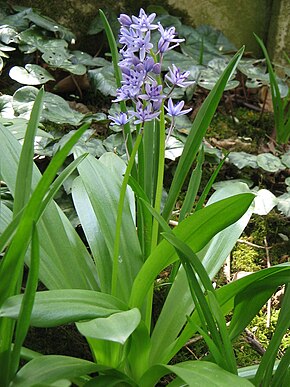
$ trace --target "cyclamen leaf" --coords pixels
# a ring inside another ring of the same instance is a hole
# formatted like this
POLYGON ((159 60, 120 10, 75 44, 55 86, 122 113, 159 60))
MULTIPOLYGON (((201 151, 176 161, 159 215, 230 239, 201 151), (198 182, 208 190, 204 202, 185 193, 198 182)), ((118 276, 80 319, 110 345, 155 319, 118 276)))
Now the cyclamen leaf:
POLYGON ((290 168, 290 153, 288 150, 288 152, 281 156, 281 160, 284 165, 286 165, 287 168, 290 168))
POLYGON ((9 75, 12 79, 22 84, 29 85, 36 85, 43 84, 51 80, 54 80, 54 77, 46 70, 40 66, 32 64, 27 64, 24 68, 19 66, 15 66, 10 69, 9 75))
POLYGON ((288 192, 278 197, 277 198, 278 202, 277 207, 279 211, 280 211, 285 215, 289 217, 290 217, 290 192, 288 192))
POLYGON ((241 169, 248 166, 252 168, 256 168, 258 167, 257 160, 257 156, 244 152, 231 152, 228 157, 230 162, 240 169, 241 169))
MULTIPOLYGON (((66 123, 70 123, 72 125, 78 125, 81 121, 84 115, 70 108, 69 103, 59 96, 49 92, 45 92, 43 110, 41 116, 42 120, 46 120, 60 124, 66 123)), ((28 118, 30 114, 31 109, 38 91, 38 89, 32 86, 24 86, 16 91, 13 96, 13 107, 16 113, 23 118, 28 118)))
POLYGON ((269 153, 262 153, 257 156, 257 162, 258 166, 264 169, 265 171, 275 173, 273 172, 277 172, 286 168, 285 165, 282 164, 281 160, 277 157, 269 153))

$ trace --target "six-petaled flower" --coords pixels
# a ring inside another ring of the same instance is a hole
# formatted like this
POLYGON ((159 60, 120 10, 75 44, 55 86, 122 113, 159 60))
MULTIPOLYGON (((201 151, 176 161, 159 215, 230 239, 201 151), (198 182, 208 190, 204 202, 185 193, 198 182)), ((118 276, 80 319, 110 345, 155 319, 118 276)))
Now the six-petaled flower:
POLYGON ((188 113, 193 109, 191 108, 183 110, 182 109, 184 106, 184 101, 180 101, 180 102, 174 105, 172 99, 173 98, 169 98, 167 107, 165 106, 168 115, 173 117, 183 115, 188 113))

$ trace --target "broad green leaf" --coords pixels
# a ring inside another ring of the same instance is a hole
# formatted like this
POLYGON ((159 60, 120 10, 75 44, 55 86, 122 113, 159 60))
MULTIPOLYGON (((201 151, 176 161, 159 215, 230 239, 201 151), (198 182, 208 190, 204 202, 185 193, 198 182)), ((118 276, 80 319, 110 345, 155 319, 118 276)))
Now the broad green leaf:
POLYGON ((159 381, 159 379, 169 373, 173 373, 179 377, 184 383, 179 385, 180 387, 185 385, 191 387, 226 387, 235 386, 239 387, 254 386, 249 381, 226 371, 213 363, 205 361, 186 361, 188 362, 178 363, 174 365, 158 365, 151 367, 141 379, 139 383, 140 387, 153 386, 159 381))
MULTIPOLYGON (((212 90, 222 73, 225 69, 228 61, 223 58, 216 58, 208 62, 207 67, 206 69, 200 72, 200 76, 198 82, 199 86, 203 87, 209 90, 212 90)), ((235 88, 239 85, 239 81, 231 79, 229 79, 224 89, 225 90, 230 90, 235 88)))
MULTIPOLYGON (((178 225, 173 231, 177 236, 191 247, 195 253, 201 250, 210 240, 214 235, 239 219, 247 209, 252 201, 254 196, 251 194, 235 195, 230 198, 222 200, 207 207, 193 214, 178 225)), ((157 275, 167 266, 174 262, 177 258, 174 248, 166 241, 162 241, 154 250, 143 265, 134 282, 131 297, 131 306, 141 306, 149 289, 157 275)))
POLYGON ((288 150, 288 152, 284 154, 281 156, 281 160, 284 165, 286 165, 287 168, 290 168, 290 153, 288 150))
MULTIPOLYGON (((56 204, 53 201, 48 207, 38 225, 38 229, 40 240, 40 278, 47 288, 63 288, 98 289, 98 284, 97 274, 91 258, 85 246, 73 228, 68 220, 56 204), (69 259, 64 259, 64 257, 69 257, 69 259)), ((7 184, 12 194, 14 195, 16 175, 21 147, 19 143, 7 129, 3 128, 0 132, 1 177, 7 184)), ((41 176, 39 170, 35 167, 33 171, 33 177, 32 186, 35 187, 41 176)))
POLYGON ((63 379, 71 379, 104 369, 106 367, 99 366, 95 363, 80 359, 64 356, 48 355, 39 357, 31 361, 21 368, 10 385, 12 387, 33 387, 44 385, 53 386, 53 383, 63 379))
MULTIPOLYGON (((8 129, 9 129, 16 139, 21 140, 24 138, 26 133, 28 122, 26 119, 22 118, 11 118, 13 119, 5 118, 1 118, 0 116, 0 124, 1 124, 8 129)), ((39 125, 36 132, 35 143, 39 141, 40 138, 54 139, 53 135, 52 134, 41 129, 42 125, 39 125)))
POLYGON ((290 217, 290 192, 288 192, 283 194, 278 197, 277 198, 278 203, 277 206, 278 210, 282 212, 282 213, 288 217, 290 217))
MULTIPOLYGON (((152 334, 152 349, 150 358, 155 362, 164 362, 164 356, 166 356, 166 348, 175 340, 186 321, 186 316, 191 314, 194 307, 186 278, 186 274, 183 268, 181 267, 171 288, 162 309, 152 334), (177 304, 175 300, 182 297, 182 304, 177 304)), ((210 278, 213 278, 223 264, 229 254, 246 226, 254 209, 248 209, 248 211, 235 222, 219 232, 197 253, 205 268, 210 278)), ((210 199, 208 205, 215 202, 220 203, 224 198, 242 193, 249 192, 248 188, 245 184, 237 185, 233 184, 231 188, 221 189, 214 193, 210 199)), ((212 222, 217 223, 218 215, 212 222)), ((170 360, 166 358, 166 362, 170 360)), ((228 214, 223 216, 230 216, 228 214)), ((180 226, 184 223, 183 221, 180 226)))
POLYGON ((14 80, 19 83, 27 85, 38 85, 43 84, 51 80, 54 80, 54 77, 46 70, 42 67, 37 65, 31 64, 27 64, 24 68, 19 66, 15 66, 11 68, 9 72, 9 76, 14 80))
MULTIPOLYGON (((286 264, 279 265, 256 272, 226 285, 216 290, 217 297, 220 305, 222 308, 224 316, 230 313, 229 312, 233 310, 235 305, 235 297, 248 289, 251 285, 254 293, 263 286, 273 288, 275 285, 275 288, 285 283, 288 283, 290 279, 290 267, 288 263, 286 264)), ((178 350, 180 350, 190 337, 195 333, 189 325, 187 324, 184 328, 178 339, 170 347, 163 351, 165 355, 164 359, 171 359, 178 350)), ((192 317, 197 324, 199 320, 195 311, 192 317)), ((247 312, 243 309, 243 313, 247 312)), ((266 298, 264 302, 266 302, 266 298)))
POLYGON ((57 23, 57 22, 50 18, 46 16, 41 16, 40 14, 36 13, 31 10, 31 11, 24 16, 36 25, 42 28, 55 33, 56 34, 58 34, 60 38, 63 38, 70 42, 75 39, 75 35, 67 28, 57 23))
POLYGON ((73 182, 72 193, 74 204, 80 221, 82 226, 97 268, 101 290, 106 293, 110 293, 111 287, 111 279, 112 267, 111 258, 104 238, 102 234, 100 225, 93 208, 86 190, 82 181, 81 177, 77 177, 73 182))
MULTIPOLYGON (((93 129, 88 129, 84 134, 78 142, 73 148, 71 152, 72 153, 77 149, 78 149, 78 153, 88 153, 97 158, 101 157, 106 151, 103 145, 102 144, 102 140, 99 139, 95 137, 95 130, 93 129)), ((69 130, 71 131, 67 134, 63 135, 54 148, 54 152, 61 148, 64 143, 75 133, 75 130, 69 130)))
POLYGON ((18 43, 18 31, 14 28, 9 25, 6 24, 1 21, 2 22, 0 28, 0 41, 8 45, 11 43, 18 43))
POLYGON ((282 163, 280 159, 280 158, 269 153, 262 153, 257 156, 257 162, 258 166, 268 172, 272 172, 273 173, 277 172, 286 168, 282 163))
POLYGON ((23 46, 23 48, 22 49, 20 44, 19 48, 23 50, 24 49, 25 51, 30 53, 35 51, 38 50, 42 52, 42 48, 45 43, 49 41, 49 38, 45 36, 39 28, 34 25, 24 31, 21 32, 18 36, 23 46))
POLYGON ((14 111, 12 105, 12 101, 13 97, 5 94, 0 96, 0 112, 1 118, 14 118, 14 111))
MULTIPOLYGON (((82 226, 89 237, 92 244, 92 251, 100 253, 96 257, 97 267, 105 265, 112 265, 108 260, 108 252, 111 259, 113 256, 117 213, 123 169, 125 165, 123 161, 117 156, 113 154, 104 154, 99 161, 89 155, 82 163, 79 167, 79 173, 90 202, 89 207, 89 214, 93 217, 92 208, 97 221, 90 222, 90 216, 85 217, 80 214, 80 219, 86 223, 82 223, 82 226), (106 244, 105 255, 102 255, 100 248, 93 245, 98 243, 99 238, 101 245, 106 244), (92 235, 92 230, 99 230, 96 235, 92 235)), ((136 276, 142 265, 143 260, 139 242, 137 236, 132 210, 129 205, 133 197, 129 195, 130 201, 126 199, 123 213, 120 251, 119 256, 119 273, 118 286, 119 298, 127 301, 129 297, 132 284, 136 276)), ((85 211, 80 196, 76 203, 77 212, 85 211)), ((106 288, 111 282, 111 277, 102 279, 101 284, 106 283, 106 288)), ((104 275, 108 275, 108 268, 100 270, 104 275)))
POLYGON ((201 142, 215 112, 224 89, 233 72, 234 72, 243 52, 242 48, 234 57, 229 64, 217 83, 204 102, 198 112, 193 124, 189 135, 185 144, 183 152, 178 163, 167 199, 163 211, 163 217, 167 220, 169 219, 170 215, 186 177, 192 165, 200 146, 201 142))
POLYGON ((85 336, 90 338, 116 342, 122 344, 124 344, 140 323, 141 319, 141 315, 138 309, 135 308, 128 311, 121 312, 113 314, 106 318, 99 318, 86 322, 80 322, 76 324, 78 329, 81 334, 85 336))
POLYGON ((73 74, 80 75, 84 75, 86 72, 86 66, 80 63, 76 64, 72 63, 70 59, 70 54, 66 51, 62 49, 61 50, 53 49, 51 50, 47 50, 43 53, 42 57, 45 62, 50 66, 54 68, 60 68, 68 71, 72 73, 73 74))
POLYGON ((82 51, 71 51, 72 57, 73 60, 79 62, 77 63, 82 64, 86 66, 97 67, 103 67, 111 65, 111 63, 102 57, 93 57, 87 53, 82 51))
POLYGON ((95 69, 91 70, 88 71, 88 75, 95 89, 99 90, 100 92, 106 96, 110 95, 111 96, 115 96, 116 94, 116 89, 117 87, 112 65, 108 66, 106 66, 99 69, 95 69))
MULTIPOLYGON (((58 124, 68 123, 72 125, 79 125, 84 115, 70 108, 69 103, 59 96, 49 92, 45 92, 44 99, 43 111, 41 116, 42 120, 46 120, 54 122, 58 124)), ((31 86, 24 86, 16 91, 13 96, 13 107, 16 113, 20 116, 24 118, 28 118, 34 101, 38 91, 35 87, 31 86)))
MULTIPOLYGON (((31 325, 38 327, 50 327, 78 321, 95 319, 101 317, 106 317, 127 309, 126 305, 116 298, 108 294, 89 290, 73 289, 61 289, 59 290, 54 290, 38 292, 36 294, 33 308, 31 316, 31 325)), ((17 319, 19 315, 23 295, 16 295, 7 299, 0 309, 0 316, 17 319)))
POLYGON ((255 155, 249 154, 245 152, 230 152, 229 156, 228 157, 230 162, 240 169, 241 169, 248 166, 252 168, 256 168, 258 167, 257 160, 257 156, 255 155))

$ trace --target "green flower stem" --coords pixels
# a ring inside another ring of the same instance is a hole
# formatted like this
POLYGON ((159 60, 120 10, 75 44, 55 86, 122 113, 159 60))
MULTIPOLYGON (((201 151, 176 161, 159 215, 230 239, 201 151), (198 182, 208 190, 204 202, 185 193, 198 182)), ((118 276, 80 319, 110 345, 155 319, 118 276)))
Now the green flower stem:
POLYGON ((112 275, 111 294, 117 297, 118 266, 118 261, 120 246, 120 242, 122 221, 122 217, 125 197, 128 183, 131 172, 134 165, 136 155, 140 144, 142 139, 142 129, 137 127, 138 136, 137 137, 129 160, 123 180, 120 193, 120 197, 118 205, 116 225, 116 232, 114 244, 113 261, 112 275))
MULTIPOLYGON (((154 209, 160 214, 163 186, 164 171, 165 151, 165 127, 164 106, 162 102, 160 117, 159 134, 159 155, 157 175, 157 181, 155 201, 154 205, 154 209)), ((158 222, 154 217, 153 223, 151 249, 152 251, 158 243, 158 236, 159 226, 158 222)))

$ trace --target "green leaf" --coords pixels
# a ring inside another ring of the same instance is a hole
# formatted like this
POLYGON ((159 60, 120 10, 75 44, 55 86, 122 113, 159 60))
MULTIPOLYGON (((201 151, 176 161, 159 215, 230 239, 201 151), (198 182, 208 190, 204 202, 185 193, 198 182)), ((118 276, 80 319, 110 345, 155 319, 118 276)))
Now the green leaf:
POLYGON ((206 387, 223 387, 228 386, 247 387, 254 386, 249 381, 238 376, 230 373, 224 370, 215 364, 205 361, 186 361, 188 362, 179 363, 175 365, 157 365, 150 368, 141 379, 139 383, 140 387, 145 387, 151 385, 155 385, 159 380, 162 377, 169 373, 175 373, 188 387, 197 387, 201 386, 206 387))
MULTIPOLYGON (((117 156, 111 153, 105 153, 98 161, 89 155, 79 167, 80 175, 89 200, 88 214, 97 218, 91 222, 90 217, 82 215, 85 210, 81 196, 75 203, 77 211, 82 222, 83 227, 91 244, 92 251, 96 253, 100 252, 94 256, 102 274, 101 285, 107 288, 111 282, 111 262, 113 255, 114 248, 117 208, 119 201, 120 189, 125 166, 124 162, 117 156), (105 245, 105 255, 99 249, 105 245), (99 230, 96 234, 93 232, 99 230), (96 245, 100 242, 100 246, 96 245)), ((128 193, 125 203, 123 214, 121 244, 119 256, 119 274, 118 285, 119 299, 128 300, 132 284, 142 264, 143 259, 139 242, 137 236, 133 217, 135 211, 132 205, 134 204, 132 193, 128 193)), ((73 197, 75 202, 74 187, 73 186, 73 197)))
MULTIPOLYGON (((0 124, 1 124, 9 130, 14 136, 17 140, 21 140, 24 139, 27 129, 28 122, 26 119, 22 118, 12 118, 12 119, 0 117, 0 124)), ((39 138, 54 139, 53 135, 39 128, 43 126, 41 126, 41 123, 37 129, 36 134, 34 145, 39 141, 39 138)))
POLYGON ((290 168, 290 153, 288 150, 288 152, 284 154, 281 156, 281 160, 284 165, 286 165, 287 168, 290 168))
POLYGON ((49 18, 46 16, 40 16, 42 15, 36 13, 31 10, 31 11, 26 14, 25 17, 38 26, 49 31, 53 32, 63 38, 70 42, 75 39, 75 35, 67 28, 59 24, 55 21, 53 19, 49 18))
MULTIPOLYGON (((222 200, 207 207, 195 213, 183 221, 173 230, 174 234, 190 246, 195 253, 201 250, 210 240, 214 235, 239 219, 249 206, 252 201, 254 196, 251 194, 245 194, 243 195, 237 195, 227 199, 222 200)), ((177 257, 173 247, 166 241, 162 241, 154 250, 143 265, 134 282, 131 295, 131 307, 137 306, 141 308, 146 295, 156 276, 167 266, 175 261, 177 257)))
POLYGON ((288 217, 290 217, 290 192, 288 192, 283 194, 278 197, 277 198, 278 203, 277 206, 278 210, 282 212, 282 213, 288 217))
MULTIPOLYGON (((206 69, 201 71, 200 76, 198 82, 199 86, 203 87, 209 90, 212 90, 224 70, 225 70, 228 63, 228 60, 224 58, 214 58, 208 62, 207 67, 206 69)), ((226 85, 224 90, 230 90, 235 88, 239 85, 239 81, 235 80, 232 79, 233 75, 232 76, 228 81, 226 85)))
POLYGON ((86 52, 75 50, 77 51, 71 51, 73 62, 77 61, 77 63, 82 64, 86 66, 97 67, 102 67, 109 66, 111 63, 105 59, 101 57, 93 57, 87 53, 86 52))
POLYGON ((16 327, 14 343, 13 348, 11 359, 10 370, 10 376, 14 375, 17 371, 19 367, 21 349, 30 325, 30 319, 38 283, 39 261, 39 243, 37 231, 35 225, 33 225, 32 233, 31 252, 30 268, 29 272, 25 290, 22 300, 21 306, 18 318, 16 327))
MULTIPOLYGON (((84 115, 70 108, 69 104, 64 99, 59 96, 49 92, 45 92, 44 99, 43 111, 41 116, 42 120, 46 120, 60 124, 68 123, 72 125, 79 125, 84 115)), ((16 91, 13 96, 13 107, 16 113, 23 118, 27 118, 29 115, 34 101, 38 91, 35 87, 29 86, 24 86, 16 91)))
POLYGON ((76 324, 77 328, 81 334, 85 336, 90 338, 116 342, 122 344, 124 344, 140 323, 141 319, 141 315, 138 309, 135 308, 128 311, 121 312, 113 314, 106 318, 99 318, 86 322, 80 322, 76 324))
POLYGON ((19 66, 15 66, 11 68, 9 72, 9 76, 14 80, 19 83, 27 85, 38 85, 43 84, 51 80, 54 80, 54 77, 46 70, 42 67, 37 65, 31 64, 27 64, 24 68, 19 66))
POLYGON ((43 105, 44 91, 42 88, 38 93, 35 99, 28 124, 26 134, 22 148, 18 166, 14 196, 14 203, 13 214, 16 215, 27 203, 31 193, 31 188, 33 168, 34 140, 37 128, 39 124, 40 116, 42 111, 43 105))
MULTIPOLYGON (((259 367, 254 381, 256 386, 263 385, 267 386, 271 384, 272 375, 273 371, 278 350, 283 337, 286 331, 289 327, 289 313, 290 297, 290 293, 289 282, 285 288, 285 292, 283 297, 282 304, 277 323, 275 331, 272 337, 265 354, 264 354, 259 367)), ((288 373, 287 379, 289 380, 289 368, 288 373)), ((289 353, 287 356, 289 361, 289 353)), ((289 362, 287 367, 289 367, 289 362)))
POLYGON ((73 64, 70 60, 70 54, 66 51, 62 49, 58 50, 56 49, 52 49, 50 50, 46 50, 42 56, 43 60, 50 66, 54 68, 58 68, 69 71, 73 74, 78 75, 84 75, 86 72, 86 66, 80 63, 78 64, 73 64))
POLYGON ((106 66, 99 69, 95 69, 91 70, 88 71, 88 75, 95 89, 100 91, 100 92, 106 96, 110 95, 111 96, 115 96, 116 94, 116 90, 117 86, 113 69, 112 65, 108 66, 106 66))
POLYGON ((228 158, 230 162, 240 169, 241 169, 248 166, 252 168, 256 168, 258 167, 257 160, 257 156, 255 155, 249 154, 245 152, 230 152, 228 158))
MULTIPOLYGON (((92 260, 85 246, 68 220, 56 204, 53 201, 48 207, 38 225, 38 230, 40 238, 40 255, 41 259, 40 270, 40 278, 47 288, 69 288, 92 289, 98 289, 97 280, 97 274, 92 260), (67 256, 68 250, 70 253, 70 260, 62 258, 67 256)), ((16 175, 21 147, 19 143, 5 127, 0 130, 0 150, 2 179, 6 182, 12 194, 14 195, 16 175)), ((34 166, 32 186, 35 188, 41 176, 40 171, 34 166)))
POLYGON ((258 166, 268 172, 274 173, 284 169, 286 168, 278 157, 273 155, 270 153, 261 153, 256 158, 258 166))
POLYGON ((243 53, 243 49, 241 49, 234 57, 229 64, 216 85, 202 105, 198 112, 193 124, 189 135, 185 144, 183 152, 178 163, 167 199, 163 211, 163 217, 167 220, 169 219, 170 215, 186 177, 192 165, 198 151, 204 135, 209 125, 217 107, 226 85, 237 65, 243 53))
POLYGON ((104 369, 106 367, 98 366, 97 364, 84 360, 65 356, 49 355, 47 356, 42 356, 31 361, 21 368, 10 385, 12 387, 33 387, 44 385, 52 386, 52 383, 56 382, 62 379, 71 379, 104 369))
MULTIPOLYGON (((61 289, 59 290, 54 290, 38 292, 36 294, 33 308, 31 316, 31 325, 38 327, 51 327, 78 321, 95 319, 101 317, 106 317, 127 309, 126 305, 116 298, 108 294, 89 290, 73 289, 61 289)), ((0 308, 0 317, 9 317, 13 319, 17 319, 19 315, 23 295, 18 295, 8 298, 0 308)))

